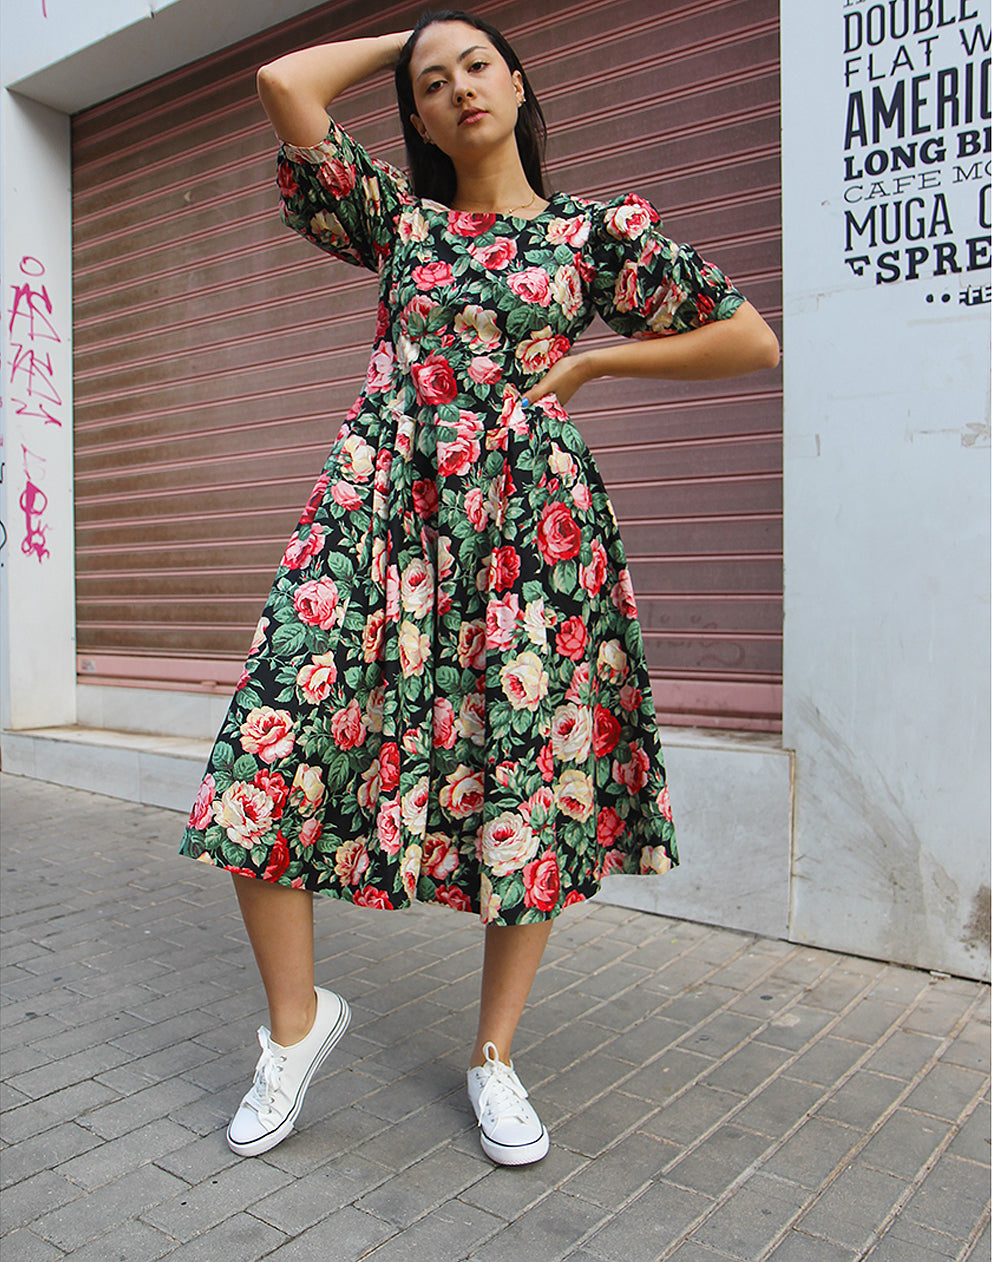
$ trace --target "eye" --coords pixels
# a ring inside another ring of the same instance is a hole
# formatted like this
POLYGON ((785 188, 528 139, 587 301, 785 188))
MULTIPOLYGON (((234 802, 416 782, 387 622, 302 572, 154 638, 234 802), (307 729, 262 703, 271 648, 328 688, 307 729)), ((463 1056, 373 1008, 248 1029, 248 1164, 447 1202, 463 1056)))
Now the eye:
POLYGON ((470 70, 474 71, 484 69, 488 64, 485 60, 477 60, 470 65, 470 70))
POLYGON ((426 95, 432 94, 441 87, 443 81, 439 80, 431 81, 424 90, 426 95))

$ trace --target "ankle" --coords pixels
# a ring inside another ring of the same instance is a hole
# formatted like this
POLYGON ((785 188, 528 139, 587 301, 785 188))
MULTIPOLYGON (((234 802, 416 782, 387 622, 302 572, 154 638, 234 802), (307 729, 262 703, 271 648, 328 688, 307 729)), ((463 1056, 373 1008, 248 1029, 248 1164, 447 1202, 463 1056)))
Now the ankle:
POLYGON ((282 1009, 277 1013, 271 1015, 271 1028, 270 1032, 272 1041, 282 1047, 290 1047, 302 1041, 312 1030, 316 1018, 317 1002, 316 992, 313 992, 309 1003, 300 1008, 292 1009, 282 1009))
POLYGON ((493 1039, 480 1037, 476 1044, 471 1055, 469 1069, 482 1067, 487 1061, 486 1049, 491 1045, 496 1049, 496 1059, 505 1064, 510 1064, 509 1046, 504 1050, 500 1043, 493 1039))

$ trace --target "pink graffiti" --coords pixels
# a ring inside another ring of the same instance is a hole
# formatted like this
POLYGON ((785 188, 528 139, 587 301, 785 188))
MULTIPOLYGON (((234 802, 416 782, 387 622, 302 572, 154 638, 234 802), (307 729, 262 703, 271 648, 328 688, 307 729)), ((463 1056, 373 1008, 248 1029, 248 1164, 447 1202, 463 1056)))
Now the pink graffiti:
POLYGON ((25 284, 11 284, 14 294, 9 311, 8 329, 12 339, 18 336, 24 340, 10 342, 12 349, 10 383, 24 390, 29 399, 11 398, 17 415, 40 418, 45 425, 52 424, 61 427, 63 421, 50 409, 62 407, 63 401, 55 382, 55 374, 51 355, 35 349, 34 343, 41 341, 61 343, 61 338, 53 321, 53 304, 46 285, 35 287, 31 282, 45 275, 44 263, 32 256, 24 256, 20 263, 20 272, 29 279, 25 284))
MULTIPOLYGON (((28 463, 28 457, 44 466, 45 460, 22 444, 23 466, 25 485, 18 502, 25 515, 25 535, 21 544, 22 551, 27 555, 35 555, 40 563, 50 556, 46 538, 49 527, 42 519, 49 502, 46 494, 36 482, 28 463)), ((36 475, 43 480, 44 475, 42 471, 36 475)))
POLYGON ((50 319, 53 309, 53 305, 46 286, 34 290, 29 282, 23 285, 12 285, 14 292, 14 300, 11 310, 8 328, 12 336, 15 332, 14 325, 17 319, 27 319, 29 323, 27 335, 30 340, 46 339, 57 342, 62 342, 50 319))

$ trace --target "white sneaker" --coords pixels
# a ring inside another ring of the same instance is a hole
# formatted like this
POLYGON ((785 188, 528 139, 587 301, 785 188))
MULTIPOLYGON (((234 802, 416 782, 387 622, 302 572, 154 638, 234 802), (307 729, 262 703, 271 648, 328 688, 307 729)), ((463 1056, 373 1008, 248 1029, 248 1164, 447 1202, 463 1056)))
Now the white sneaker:
POLYGON ((350 1020, 350 1011, 346 1002, 335 993, 316 987, 317 1011, 311 1031, 299 1042, 287 1048, 272 1041, 270 1031, 264 1026, 257 1031, 262 1054, 257 1064, 252 1087, 244 1097, 228 1128, 227 1141, 233 1152, 247 1156, 260 1154, 277 1145, 291 1133, 309 1084, 319 1066, 345 1032, 350 1020))
POLYGON ((524 1165, 541 1160, 549 1151, 549 1136, 534 1109, 527 1101, 528 1094, 513 1069, 512 1062, 508 1065, 499 1060, 497 1048, 490 1042, 484 1045, 485 1065, 469 1069, 467 1077, 468 1093, 481 1130, 480 1139, 483 1150, 494 1162, 506 1165, 524 1165))

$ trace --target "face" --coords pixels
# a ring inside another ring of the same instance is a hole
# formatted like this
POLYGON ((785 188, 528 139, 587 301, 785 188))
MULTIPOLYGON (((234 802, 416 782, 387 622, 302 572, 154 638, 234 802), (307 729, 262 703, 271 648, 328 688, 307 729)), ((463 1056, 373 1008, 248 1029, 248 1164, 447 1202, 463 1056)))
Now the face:
POLYGON ((513 134, 524 92, 521 74, 512 72, 484 32, 462 22, 434 23, 423 31, 412 54, 410 72, 417 112, 411 119, 420 134, 453 158, 502 142, 513 134))

